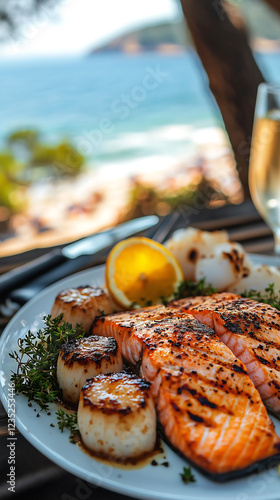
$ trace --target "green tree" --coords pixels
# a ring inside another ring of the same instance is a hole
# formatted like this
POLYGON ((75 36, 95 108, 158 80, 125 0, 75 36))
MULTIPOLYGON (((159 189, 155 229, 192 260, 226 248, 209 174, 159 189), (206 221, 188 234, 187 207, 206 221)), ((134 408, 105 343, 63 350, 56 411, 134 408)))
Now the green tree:
MULTIPOLYGON (((48 171, 48 174, 63 176, 75 176, 81 172, 85 161, 85 159, 69 141, 65 139, 55 145, 46 144, 41 141, 41 137, 38 131, 34 129, 20 129, 9 134, 7 138, 7 143, 15 157, 26 163, 26 169, 36 167, 42 167, 48 171)), ((28 177, 30 180, 34 177, 30 171, 28 177)))
POLYGON ((37 130, 31 129, 21 129, 13 132, 8 135, 7 140, 8 145, 12 146, 17 145, 22 145, 28 149, 28 150, 32 150, 34 146, 38 143, 39 139, 39 134, 37 130))
POLYGON ((75 147, 65 140, 54 146, 45 145, 40 143, 36 144, 32 152, 30 163, 33 167, 39 166, 48 167, 63 176, 73 176, 80 173, 85 162, 84 157, 77 151, 75 147))
POLYGON ((21 209, 24 204, 23 188, 23 184, 19 182, 19 178, 21 175, 24 168, 24 165, 16 160, 11 153, 4 151, 0 152, 0 205, 4 206, 9 209, 13 211, 21 209))
POLYGON ((42 142, 38 131, 31 129, 20 129, 9 134, 6 140, 8 150, 0 151, 0 205, 5 207, 12 211, 17 211, 21 209, 25 202, 25 195, 26 187, 39 178, 46 176, 71 177, 77 175, 82 171, 85 161, 85 159, 69 141, 65 139, 57 144, 53 145, 46 144, 42 142))

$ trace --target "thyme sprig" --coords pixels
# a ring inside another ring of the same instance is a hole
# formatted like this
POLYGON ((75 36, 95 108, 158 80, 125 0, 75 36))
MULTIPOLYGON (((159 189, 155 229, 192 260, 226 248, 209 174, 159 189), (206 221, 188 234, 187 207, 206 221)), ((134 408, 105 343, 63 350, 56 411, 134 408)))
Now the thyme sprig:
MULTIPOLYGON (((192 280, 182 282, 175 294, 175 299, 178 299, 191 296, 207 296, 218 292, 211 284, 206 284, 205 279, 204 278, 196 282, 192 280)), ((245 298, 250 298, 259 302, 265 303, 271 305, 280 311, 280 290, 276 293, 274 283, 270 283, 264 292, 260 292, 254 289, 247 290, 239 295, 245 298)))
POLYGON ((56 412, 57 420, 57 424, 59 429, 63 432, 65 428, 70 430, 70 436, 69 438, 71 443, 76 443, 76 439, 78 434, 77 415, 77 413, 70 414, 61 409, 60 409, 56 412))
POLYGON ((178 299, 186 297, 204 295, 202 296, 207 296, 217 292, 217 289, 213 288, 214 287, 210 284, 206 284, 205 279, 206 278, 203 278, 196 282, 192 280, 185 281, 181 283, 174 295, 174 299, 178 299))
MULTIPOLYGON (((174 299, 176 300, 187 297, 202 296, 209 296, 219 291, 210 284, 206 283, 205 278, 203 278, 198 281, 188 280, 181 283, 178 288, 174 294, 174 299)), ((280 310, 280 289, 277 293, 275 290, 274 283, 268 285, 264 292, 259 292, 253 289, 244 292, 239 295, 245 298, 250 298, 259 302, 266 303, 280 310)), ((136 303, 131 303, 131 309, 135 308, 136 306, 140 307, 140 305, 136 303)), ((145 307, 152 305, 152 301, 148 301, 144 304, 144 308, 145 307)), ((164 297, 161 297, 161 302, 165 305, 168 303, 164 297)))
POLYGON ((250 298, 257 301, 268 304, 274 307, 279 310, 280 310, 280 290, 276 292, 274 287, 274 283, 268 285, 268 286, 265 290, 265 292, 259 292, 253 289, 247 291, 247 289, 243 294, 242 292, 241 296, 246 298, 250 298))
POLYGON ((39 405, 41 409, 48 410, 48 404, 53 402, 61 395, 56 376, 56 366, 59 353, 61 346, 66 343, 71 339, 83 337, 85 333, 81 326, 77 324, 74 329, 71 324, 63 321, 63 313, 55 318, 53 318, 49 315, 43 318, 46 327, 41 329, 35 334, 29 330, 25 337, 18 340, 19 349, 10 353, 10 357, 16 361, 18 365, 16 372, 12 372, 11 380, 15 385, 15 392, 23 394, 27 396, 29 401, 33 401, 39 405))

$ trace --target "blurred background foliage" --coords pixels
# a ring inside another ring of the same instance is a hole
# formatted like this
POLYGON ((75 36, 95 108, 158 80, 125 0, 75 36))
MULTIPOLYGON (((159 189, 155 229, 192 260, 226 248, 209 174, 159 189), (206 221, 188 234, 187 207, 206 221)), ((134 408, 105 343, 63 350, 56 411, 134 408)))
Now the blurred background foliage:
POLYGON ((132 183, 130 194, 129 205, 127 215, 128 219, 154 214, 165 216, 173 210, 186 206, 190 207, 195 205, 200 196, 204 197, 206 191, 208 196, 208 203, 212 205, 218 203, 225 203, 229 201, 228 197, 219 187, 216 183, 208 179, 202 174, 196 178, 193 182, 174 189, 167 188, 163 189, 140 182, 136 180, 132 183))
POLYGON ((32 183, 47 178, 60 177, 72 177, 82 173, 85 162, 85 159, 68 140, 65 139, 56 144, 47 144, 42 141, 38 130, 17 130, 8 135, 6 139, 5 149, 0 152, 0 205, 8 209, 12 212, 18 211, 25 207, 25 188, 32 183))

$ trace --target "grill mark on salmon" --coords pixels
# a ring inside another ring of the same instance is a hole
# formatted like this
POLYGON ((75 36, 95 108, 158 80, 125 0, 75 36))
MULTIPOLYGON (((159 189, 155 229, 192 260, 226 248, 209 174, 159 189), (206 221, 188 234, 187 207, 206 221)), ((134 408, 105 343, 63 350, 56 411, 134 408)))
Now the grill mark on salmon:
POLYGON ((280 450, 280 441, 258 393, 247 374, 246 367, 220 340, 213 330, 199 322, 180 308, 158 306, 99 318, 93 323, 92 334, 113 336, 117 341, 125 359, 135 365, 140 364, 140 375, 150 382, 152 393, 155 399, 159 421, 163 428, 166 437, 175 448, 205 473, 218 480, 228 479, 234 474, 241 475, 245 472, 251 470, 252 466, 259 467, 259 462, 278 455, 280 450))
POLYGON ((169 306, 184 310, 191 314, 202 323, 212 327, 220 338, 246 366, 249 375, 259 392, 268 409, 273 412, 276 416, 280 417, 280 312, 268 304, 262 304, 250 299, 242 298, 238 295, 222 293, 206 297, 201 297, 182 299, 174 302, 169 306))

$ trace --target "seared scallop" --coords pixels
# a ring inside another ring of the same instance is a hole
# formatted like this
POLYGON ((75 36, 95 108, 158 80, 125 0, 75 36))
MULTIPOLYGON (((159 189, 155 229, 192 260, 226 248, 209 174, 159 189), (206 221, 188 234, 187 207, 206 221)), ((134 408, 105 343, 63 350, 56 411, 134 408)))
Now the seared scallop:
POLYGON ((154 449, 156 440, 156 414, 154 401, 151 395, 149 382, 139 378, 135 375, 122 372, 116 374, 100 375, 86 382, 81 392, 78 410, 78 427, 85 446, 100 456, 117 461, 125 461, 130 458, 137 458, 154 449))
POLYGON ((195 228, 189 227, 185 229, 179 229, 173 233, 172 237, 165 243, 165 245, 177 259, 181 265, 184 273, 184 280, 195 280, 196 264, 198 259, 210 257, 213 253, 216 245, 229 242, 229 235, 225 230, 221 231, 214 231, 210 232, 206 231, 202 231, 195 228))
POLYGON ((111 337, 93 336, 72 340, 62 346, 58 359, 57 366, 57 378, 59 386, 62 390, 63 400, 69 403, 78 404, 79 400, 80 392, 87 379, 94 377, 100 373, 117 372, 123 370, 123 364, 121 354, 116 340, 111 337))
POLYGON ((89 332, 91 326, 95 318, 95 317, 112 313, 112 306, 109 297, 102 288, 98 287, 83 286, 81 287, 68 289, 61 292, 57 295, 51 310, 51 316, 55 317, 62 313, 63 313, 63 319, 73 325, 78 323, 82 325, 86 332, 89 332))
POLYGON ((264 294, 266 290, 273 282, 276 293, 278 293, 280 289, 280 273, 279 269, 274 266, 270 266, 259 264, 251 264, 247 277, 246 275, 240 280, 233 284, 228 290, 229 291, 235 293, 243 293, 244 291, 253 289, 264 294))
POLYGON ((224 291, 243 276, 247 273, 246 256, 245 251, 241 245, 237 243, 230 242, 217 245, 213 250, 213 254, 208 257, 198 259, 196 264, 195 275, 195 280, 197 281, 204 278, 206 282, 210 284, 219 291, 224 291))

